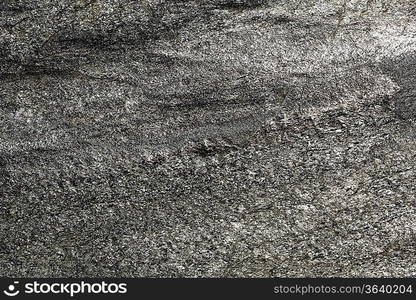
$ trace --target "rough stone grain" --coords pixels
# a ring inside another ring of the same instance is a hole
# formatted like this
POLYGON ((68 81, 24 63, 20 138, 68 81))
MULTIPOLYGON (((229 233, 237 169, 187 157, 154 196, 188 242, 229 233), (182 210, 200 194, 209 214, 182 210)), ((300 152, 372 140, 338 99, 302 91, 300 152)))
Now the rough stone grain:
POLYGON ((83 277, 87 276, 164 277, 416 276, 416 169, 416 3, 410 0, 140 0, 115 1, 111 0, 1 0, 0 9, 0 276, 83 277))

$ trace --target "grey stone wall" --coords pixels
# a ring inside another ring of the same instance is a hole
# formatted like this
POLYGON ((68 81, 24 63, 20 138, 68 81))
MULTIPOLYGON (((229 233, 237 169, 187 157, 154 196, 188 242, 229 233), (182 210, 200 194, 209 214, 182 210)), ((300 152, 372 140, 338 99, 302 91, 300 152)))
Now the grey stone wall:
POLYGON ((0 276, 154 276, 158 277, 199 276, 209 277, 338 276, 416 276, 415 242, 416 146, 415 122, 416 104, 416 4, 409 0, 254 0, 202 0, 198 1, 152 0, 38 0, 2 0, 0 8, 0 276))

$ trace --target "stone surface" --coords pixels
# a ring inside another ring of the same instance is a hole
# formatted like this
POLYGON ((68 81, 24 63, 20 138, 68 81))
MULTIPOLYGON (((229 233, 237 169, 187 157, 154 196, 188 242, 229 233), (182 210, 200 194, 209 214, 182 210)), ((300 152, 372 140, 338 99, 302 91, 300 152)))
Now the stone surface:
POLYGON ((0 8, 0 276, 155 276, 159 277, 198 276, 212 277, 333 276, 416 276, 415 238, 416 150, 415 116, 416 112, 416 5, 411 0, 254 0, 202 0, 198 1, 150 0, 137 1, 87 0, 2 0, 0 8))

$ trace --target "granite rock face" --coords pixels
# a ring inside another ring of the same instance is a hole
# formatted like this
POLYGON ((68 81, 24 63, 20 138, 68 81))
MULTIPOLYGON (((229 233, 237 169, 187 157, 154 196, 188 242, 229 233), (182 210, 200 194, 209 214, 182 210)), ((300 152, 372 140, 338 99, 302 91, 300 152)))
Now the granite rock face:
POLYGON ((0 276, 73 276, 237 277, 310 276, 416 276, 416 123, 416 4, 410 0, 188 0, 122 0, 2 0, 0 7, 0 276))

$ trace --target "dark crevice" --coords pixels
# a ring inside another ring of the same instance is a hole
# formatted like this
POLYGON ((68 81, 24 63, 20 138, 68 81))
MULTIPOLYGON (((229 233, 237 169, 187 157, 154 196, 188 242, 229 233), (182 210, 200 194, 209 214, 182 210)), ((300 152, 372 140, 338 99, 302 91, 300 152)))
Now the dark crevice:
POLYGON ((221 8, 219 9, 236 10, 240 10, 257 8, 265 5, 267 1, 261 0, 223 0, 221 1, 215 1, 218 2, 214 4, 214 7, 221 8))

